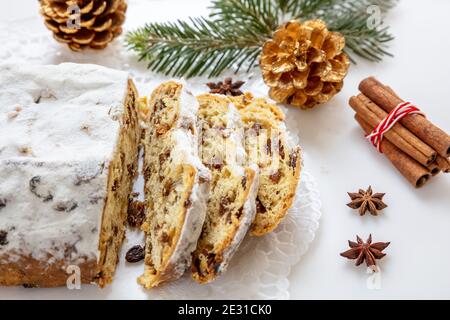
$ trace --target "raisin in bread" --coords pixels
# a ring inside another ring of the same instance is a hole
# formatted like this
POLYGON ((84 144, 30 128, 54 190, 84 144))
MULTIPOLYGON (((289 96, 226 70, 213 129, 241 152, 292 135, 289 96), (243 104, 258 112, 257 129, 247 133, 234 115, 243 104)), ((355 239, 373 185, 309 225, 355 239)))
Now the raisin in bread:
POLYGON ((147 121, 147 127, 144 142, 145 149, 144 162, 145 193, 146 207, 146 220, 142 227, 146 234, 145 268, 144 273, 138 280, 140 284, 147 288, 155 287, 162 283, 179 278, 190 265, 191 261, 191 254, 195 249, 205 217, 206 209, 206 203, 209 191, 210 174, 208 168, 204 167, 198 155, 198 136, 197 121, 198 103, 194 96, 186 90, 182 84, 171 81, 163 84, 154 90, 148 104, 149 111, 147 121))
POLYGON ((299 146, 292 142, 284 123, 284 113, 276 106, 269 103, 264 99, 255 99, 251 94, 231 98, 239 110, 246 129, 246 139, 245 146, 250 162, 258 163, 260 170, 260 184, 256 201, 257 211, 250 233, 255 236, 262 236, 275 229, 282 220, 293 202, 297 186, 300 178, 301 162, 301 150, 299 146))
POLYGON ((0 285, 21 285, 37 287, 51 287, 65 285, 69 276, 66 272, 79 272, 82 283, 98 282, 102 286, 112 281, 124 235, 128 199, 137 170, 138 145, 140 133, 135 108, 137 92, 127 73, 92 65, 63 64, 56 66, 0 65, 0 185, 0 285))
POLYGON ((246 157, 243 145, 243 126, 239 113, 227 97, 207 94, 198 97, 200 105, 199 114, 199 121, 202 126, 201 153, 202 161, 211 171, 211 192, 208 200, 206 217, 202 232, 192 259, 192 274, 194 279, 202 284, 213 280, 225 270, 230 260, 246 234, 254 218, 256 210, 255 199, 258 186, 257 179, 257 172, 254 167, 243 166, 246 157))

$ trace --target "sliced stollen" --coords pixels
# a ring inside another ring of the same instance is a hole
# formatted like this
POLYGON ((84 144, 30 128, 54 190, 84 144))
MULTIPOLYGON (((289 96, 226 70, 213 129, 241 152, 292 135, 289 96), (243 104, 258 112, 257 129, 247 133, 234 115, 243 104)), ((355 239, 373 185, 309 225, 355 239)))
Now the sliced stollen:
POLYGON ((246 129, 245 138, 246 136, 245 146, 250 163, 257 163, 260 169, 260 183, 256 203, 257 211, 255 219, 251 228, 251 234, 255 236, 262 236, 275 229, 282 220, 292 205, 300 178, 301 164, 301 148, 293 142, 288 133, 284 123, 284 114, 278 107, 261 98, 255 99, 250 93, 242 96, 231 98, 239 110, 246 129))
POLYGON ((198 103, 195 97, 179 83, 171 81, 161 85, 153 91, 148 106, 147 128, 144 140, 144 172, 145 184, 146 220, 142 227, 146 234, 145 267, 144 274, 138 278, 138 282, 146 288, 155 287, 165 282, 179 278, 191 264, 191 254, 195 249, 204 222, 209 188, 210 175, 209 171, 202 163, 198 155, 198 137, 197 121, 198 103))
POLYGON ((59 65, 40 66, 26 65, 0 65, 0 194, 0 285, 24 285, 30 287, 46 287, 65 286, 69 276, 79 272, 82 284, 97 281, 101 287, 112 281, 125 231, 126 216, 129 197, 137 171, 140 130, 136 112, 137 92, 127 73, 93 65, 67 63, 59 65))
POLYGON ((200 152, 203 163, 211 170, 211 190, 207 205, 207 213, 202 232, 192 259, 192 275, 195 280, 201 283, 206 283, 212 281, 225 270, 230 260, 245 236, 254 218, 256 211, 255 199, 258 187, 257 166, 243 166, 246 156, 243 144, 244 140, 244 128, 238 111, 227 97, 207 94, 197 97, 200 104, 199 115, 198 119, 202 129, 200 152))

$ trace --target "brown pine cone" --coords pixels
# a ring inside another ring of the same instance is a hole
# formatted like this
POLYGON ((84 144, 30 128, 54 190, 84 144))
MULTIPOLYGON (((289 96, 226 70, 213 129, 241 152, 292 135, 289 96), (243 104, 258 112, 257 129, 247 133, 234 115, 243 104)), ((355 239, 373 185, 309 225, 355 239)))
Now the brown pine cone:
POLYGON ((40 11, 44 18, 46 27, 52 31, 55 39, 60 42, 65 43, 74 51, 80 51, 85 48, 89 47, 95 49, 103 49, 116 37, 121 34, 127 5, 125 0, 40 0, 40 11))
POLYGON ((342 89, 344 80, 349 67, 349 58, 343 51, 345 44, 345 38, 339 33, 329 31, 322 20, 311 20, 303 23, 292 21, 279 28, 274 34, 273 39, 269 40, 264 44, 260 64, 265 83, 270 87, 269 96, 276 101, 292 105, 305 109, 312 108, 318 104, 327 102, 342 89))

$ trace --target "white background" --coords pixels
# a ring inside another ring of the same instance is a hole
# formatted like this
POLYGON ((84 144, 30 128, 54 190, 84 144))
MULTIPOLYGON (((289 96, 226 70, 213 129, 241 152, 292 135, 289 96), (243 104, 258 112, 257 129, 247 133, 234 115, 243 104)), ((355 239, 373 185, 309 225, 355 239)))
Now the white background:
MULTIPOLYGON (((373 75, 394 88, 400 95, 421 107, 435 124, 450 132, 450 66, 448 33, 450 29, 450 0, 436 0, 424 2, 419 0, 402 0, 396 9, 390 13, 387 20, 396 38, 392 43, 390 51, 396 56, 378 64, 361 61, 356 65, 352 65, 342 93, 329 103, 307 112, 296 110, 289 113, 289 126, 299 128, 301 142, 308 155, 306 159, 309 171, 315 176, 319 184, 323 205, 321 225, 313 244, 301 263, 294 268, 290 277, 292 299, 408 299, 413 298, 436 299, 450 299, 450 175, 440 175, 423 189, 415 190, 396 171, 391 164, 364 140, 362 133, 353 118, 353 112, 347 105, 348 98, 357 92, 358 83, 367 76, 373 75), (352 263, 340 257, 339 253, 347 249, 347 239, 353 239, 357 233, 366 239, 369 233, 373 233, 374 241, 391 241, 391 246, 386 249, 388 256, 380 262, 382 281, 380 290, 369 290, 366 286, 367 275, 364 267, 355 268, 352 263), (378 218, 367 215, 362 217, 345 206, 348 201, 347 191, 355 191, 360 188, 366 188, 370 183, 376 192, 386 192, 385 202, 389 205, 378 218)), ((207 13, 208 0, 141 0, 153 3, 151 15, 161 21, 189 16, 197 16, 207 13)), ((0 22, 10 21, 19 25, 22 20, 38 14, 37 0, 16 0, 3 3, 0 12, 0 22)), ((148 22, 150 13, 130 5, 127 14, 126 31, 148 22)))

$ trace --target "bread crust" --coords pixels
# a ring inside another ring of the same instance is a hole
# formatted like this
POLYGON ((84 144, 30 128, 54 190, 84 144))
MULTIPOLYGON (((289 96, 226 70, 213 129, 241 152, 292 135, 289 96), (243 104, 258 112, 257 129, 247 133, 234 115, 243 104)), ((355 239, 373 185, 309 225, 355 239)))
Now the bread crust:
MULTIPOLYGON (((0 286, 16 286, 21 285, 27 288, 52 287, 66 286, 71 274, 67 267, 71 265, 79 268, 80 272, 80 283, 85 284, 89 284, 94 282, 96 273, 97 260, 86 260, 83 262, 74 262, 72 264, 65 260, 60 260, 50 263, 40 260, 35 259, 30 256, 21 256, 14 262, 0 263, 0 286)), ((0 260, 5 259, 0 256, 0 260)))

